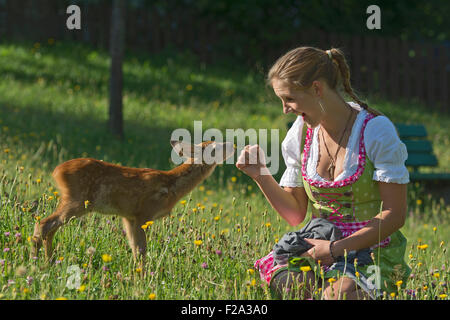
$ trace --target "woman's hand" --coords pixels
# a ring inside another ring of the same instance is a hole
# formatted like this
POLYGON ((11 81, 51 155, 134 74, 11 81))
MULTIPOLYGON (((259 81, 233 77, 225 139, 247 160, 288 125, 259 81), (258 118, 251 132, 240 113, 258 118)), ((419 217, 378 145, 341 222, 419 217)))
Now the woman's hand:
POLYGON ((245 173, 249 176, 254 179, 261 175, 270 174, 270 173, 266 166, 265 161, 265 155, 263 150, 257 145, 246 145, 242 151, 236 163, 237 168, 245 173))
POLYGON ((331 265, 335 262, 331 255, 330 250, 330 241, 326 240, 314 239, 303 239, 307 242, 313 245, 313 247, 311 248, 306 252, 301 255, 303 257, 308 257, 312 258, 316 261, 320 260, 321 261, 321 265, 331 265))

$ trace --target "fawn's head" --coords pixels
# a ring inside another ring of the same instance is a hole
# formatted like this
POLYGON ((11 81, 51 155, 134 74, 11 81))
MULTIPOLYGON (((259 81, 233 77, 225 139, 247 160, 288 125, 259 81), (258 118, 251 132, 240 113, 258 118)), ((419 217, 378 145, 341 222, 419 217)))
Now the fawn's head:
POLYGON ((207 141, 197 144, 193 144, 186 142, 182 141, 172 140, 171 144, 175 152, 181 157, 186 159, 185 163, 203 164, 208 165, 222 164, 223 162, 234 154, 235 150, 233 143, 229 142, 223 142, 207 141))

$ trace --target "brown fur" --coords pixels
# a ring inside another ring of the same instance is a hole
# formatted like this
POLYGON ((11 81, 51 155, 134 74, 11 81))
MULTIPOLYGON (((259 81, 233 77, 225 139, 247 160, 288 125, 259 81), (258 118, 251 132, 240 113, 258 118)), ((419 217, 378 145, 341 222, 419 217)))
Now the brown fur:
MULTIPOLYGON (((31 256, 37 256, 40 246, 44 244, 47 259, 52 256, 52 240, 57 229, 72 218, 77 218, 93 211, 103 214, 118 215, 122 217, 127 236, 135 259, 141 254, 143 257, 146 250, 146 238, 145 233, 141 226, 147 222, 167 215, 181 198, 193 189, 212 173, 217 164, 193 164, 193 154, 179 153, 187 158, 185 162, 172 170, 166 171, 144 168, 134 168, 121 166, 90 158, 80 158, 67 161, 57 166, 54 170, 52 175, 61 194, 60 202, 55 212, 35 225, 31 256), (88 203, 86 207, 85 203, 86 199, 88 203)), ((213 147, 220 146, 227 150, 223 153, 225 160, 235 152, 230 150, 230 144, 217 144, 213 147)), ((192 150, 204 147, 214 142, 205 142, 198 146, 192 145, 192 150)), ((178 146, 178 142, 172 142, 174 150, 178 146)))

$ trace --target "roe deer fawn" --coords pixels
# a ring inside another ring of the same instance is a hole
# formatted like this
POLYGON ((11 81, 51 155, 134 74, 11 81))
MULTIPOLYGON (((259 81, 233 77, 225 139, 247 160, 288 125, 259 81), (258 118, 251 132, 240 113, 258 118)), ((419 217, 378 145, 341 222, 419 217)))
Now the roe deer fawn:
POLYGON ((72 218, 77 218, 93 211, 103 214, 121 215, 132 253, 135 260, 139 257, 145 258, 146 244, 146 238, 145 231, 140 227, 146 222, 168 215, 177 202, 211 174, 217 165, 222 163, 234 154, 234 144, 229 142, 222 143, 209 141, 194 145, 189 143, 177 141, 171 141, 173 149, 184 159, 184 163, 168 171, 164 171, 146 168, 131 168, 113 164, 90 158, 80 158, 67 161, 57 166, 54 170, 52 175, 62 196, 54 214, 36 223, 32 240, 31 257, 37 257, 40 247, 44 244, 45 254, 48 259, 52 256, 52 241, 56 230, 72 218), (203 157, 199 160, 198 155, 202 156, 208 148, 215 161, 205 162, 203 157))

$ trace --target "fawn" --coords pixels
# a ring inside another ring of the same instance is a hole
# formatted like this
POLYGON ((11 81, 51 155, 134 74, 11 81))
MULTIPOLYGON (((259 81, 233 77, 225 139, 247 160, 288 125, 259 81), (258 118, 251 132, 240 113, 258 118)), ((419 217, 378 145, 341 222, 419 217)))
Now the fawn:
POLYGON ((67 161, 57 166, 54 170, 52 175, 56 183, 61 195, 60 201, 54 213, 48 217, 36 223, 32 240, 31 257, 37 257, 40 247, 44 244, 46 258, 52 258, 52 242, 55 232, 71 218, 77 218, 93 211, 103 214, 121 215, 134 259, 145 258, 146 244, 146 238, 145 231, 140 227, 147 222, 168 215, 176 203, 211 174, 217 165, 222 163, 234 154, 235 149, 233 143, 227 142, 223 143, 208 141, 196 145, 180 141, 171 141, 173 149, 184 159, 184 163, 170 170, 166 171, 144 168, 131 168, 113 164, 90 158, 80 158, 67 161), (211 161, 205 162, 205 158, 198 159, 208 149, 215 158, 211 161))

